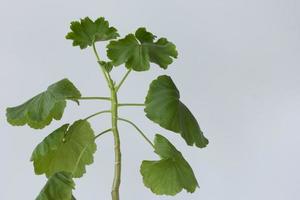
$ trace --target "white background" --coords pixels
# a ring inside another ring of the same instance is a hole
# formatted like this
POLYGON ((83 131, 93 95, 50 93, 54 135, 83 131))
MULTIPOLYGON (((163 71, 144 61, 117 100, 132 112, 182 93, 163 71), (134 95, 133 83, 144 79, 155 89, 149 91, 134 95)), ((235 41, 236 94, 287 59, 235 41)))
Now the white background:
MULTIPOLYGON (((89 15, 93 19, 104 15, 118 29, 122 36, 141 26, 145 26, 156 35, 166 37, 177 45, 179 57, 167 72, 154 65, 149 72, 131 74, 120 93, 120 102, 143 102, 150 82, 160 74, 170 74, 181 91, 182 99, 189 107, 197 118, 210 143, 206 149, 199 149, 186 146, 180 136, 159 128, 144 117, 143 108, 122 108, 121 115, 134 120, 151 138, 158 132, 168 137, 182 152, 193 167, 201 187, 193 195, 183 192, 175 197, 157 197, 143 186, 139 170, 140 160, 157 158, 150 147, 140 137, 133 128, 124 123, 120 124, 123 155, 123 170, 121 192, 122 200, 152 200, 156 199, 169 200, 254 200, 293 200, 300 199, 300 159, 299 155, 300 99, 300 2, 296 0, 185 0, 154 0, 150 1, 132 0, 88 0, 84 1, 64 0, 26 0, 1 0, 0 9, 1 26, 0 31, 0 83, 1 87, 0 110, 0 172, 0 200, 34 199, 46 181, 43 176, 35 176, 29 158, 34 147, 51 131, 66 122, 70 122, 107 107, 107 103, 85 102, 79 107, 70 101, 62 121, 53 123, 45 129, 36 131, 27 127, 12 127, 7 124, 5 117, 5 107, 18 105, 43 90, 49 85, 65 77, 73 81, 85 96, 108 95, 108 91, 90 49, 84 50, 71 47, 71 42, 64 39, 65 34, 69 31, 69 22, 89 15)), ((79 200, 110 199, 110 192, 113 170, 112 136, 106 135, 98 141, 98 151, 95 156, 95 163, 87 168, 87 174, 80 180, 76 180, 77 186, 75 194, 79 200)), ((95 131, 99 132, 108 127, 108 117, 102 116, 92 120, 95 131)), ((117 81, 125 71, 124 67, 118 67, 113 75, 117 81)), ((104 44, 98 46, 104 58, 104 44)))

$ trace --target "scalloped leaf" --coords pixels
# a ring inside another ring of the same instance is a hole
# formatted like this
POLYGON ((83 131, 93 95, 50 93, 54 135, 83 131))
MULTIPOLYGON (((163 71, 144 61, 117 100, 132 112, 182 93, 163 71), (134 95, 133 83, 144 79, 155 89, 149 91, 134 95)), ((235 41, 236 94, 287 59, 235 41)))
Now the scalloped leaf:
POLYGON ((179 92, 171 78, 168 76, 164 75, 159 77, 151 83, 145 102, 146 106, 144 110, 148 118, 162 127, 166 129, 180 134, 185 140, 187 144, 191 146, 195 144, 198 147, 203 148, 208 144, 208 140, 204 136, 201 130, 197 121, 191 112, 180 100, 180 96, 179 92))
POLYGON ((180 192, 184 189, 188 192, 193 193, 198 185, 198 183, 196 179, 192 169, 186 160, 185 160, 180 152, 164 137, 156 133, 154 147, 155 145, 155 153, 160 156, 161 160, 157 161, 144 161, 142 162, 140 171, 143 177, 143 181, 146 187, 150 188, 152 192, 158 195, 175 195, 180 192))
POLYGON ((23 104, 16 107, 11 107, 6 110, 7 121, 12 125, 21 126, 27 124, 32 128, 39 129, 43 128, 51 123, 52 119, 60 120, 63 114, 66 104, 66 99, 75 99, 81 97, 81 95, 77 88, 68 79, 64 79, 49 86, 47 90, 41 93, 29 100, 23 104))
POLYGON ((51 176, 57 172, 63 171, 72 173, 74 178, 81 177, 86 171, 85 166, 93 163, 93 155, 97 148, 94 138, 94 133, 89 123, 85 120, 78 120, 70 126, 67 123, 53 132, 42 141, 34 150, 31 157, 31 161, 33 161, 35 173, 39 175, 45 173, 47 177, 51 176))
POLYGON ((93 43, 99 41, 105 41, 117 38, 120 35, 117 33, 117 29, 113 27, 109 27, 109 23, 104 19, 106 18, 101 17, 93 21, 89 18, 87 17, 79 21, 75 21, 71 22, 70 29, 73 30, 66 35, 66 39, 73 40, 73 46, 78 46, 82 49, 84 49, 88 46, 92 46, 93 43))
POLYGON ((150 62, 155 63, 161 67, 161 68, 165 69, 173 62, 173 58, 177 58, 178 54, 176 48, 176 46, 165 38, 161 38, 154 42, 155 36, 142 27, 137 30, 135 34, 128 34, 125 38, 110 42, 107 47, 107 55, 112 61, 114 66, 118 66, 125 63, 125 65, 128 69, 132 69, 136 71, 144 71, 149 70, 150 66, 150 62))
POLYGON ((72 194, 72 190, 75 189, 75 184, 72 178, 72 174, 71 173, 63 172, 58 172, 51 176, 48 180, 46 184, 39 194, 36 200, 68 200, 75 199, 72 194))

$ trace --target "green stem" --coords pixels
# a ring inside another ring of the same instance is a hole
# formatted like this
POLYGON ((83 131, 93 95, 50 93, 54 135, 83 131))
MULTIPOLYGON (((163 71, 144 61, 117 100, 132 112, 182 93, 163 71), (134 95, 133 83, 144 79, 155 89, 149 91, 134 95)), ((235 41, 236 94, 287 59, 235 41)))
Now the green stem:
MULTIPOLYGON (((115 157, 114 172, 114 176, 111 194, 112 196, 112 200, 119 200, 119 190, 121 182, 121 157, 120 140, 118 128, 118 103, 117 92, 113 81, 109 73, 105 70, 103 66, 100 65, 101 69, 106 80, 109 88, 110 88, 111 98, 111 114, 112 130, 114 138, 114 147, 115 157)), ((98 62, 98 63, 101 61, 94 43, 93 44, 93 49, 98 62)))
POLYGON ((109 97, 82 97, 78 98, 69 98, 73 100, 73 99, 76 100, 104 100, 111 101, 111 98, 109 97))
POLYGON ((95 136, 95 140, 99 137, 108 132, 112 131, 111 127, 110 129, 105 130, 95 136))
POLYGON ((97 112, 85 118, 84 120, 87 120, 98 115, 105 113, 111 113, 111 110, 105 110, 103 111, 97 112))
POLYGON ((115 160, 115 162, 114 176, 111 194, 112 196, 112 200, 119 200, 119 191, 121 180, 121 155, 120 144, 120 140, 117 122, 118 120, 118 105, 117 94, 114 88, 112 89, 111 90, 112 104, 111 108, 112 112, 112 129, 114 137, 115 160))
POLYGON ((116 87, 116 92, 118 92, 118 91, 128 76, 130 74, 131 70, 132 69, 129 69, 124 76, 120 82, 116 87))
POLYGON ((121 107, 124 106, 122 107, 127 106, 145 106, 145 104, 139 103, 122 103, 117 105, 120 107, 121 107))
POLYGON ((148 137, 144 134, 140 128, 137 128, 139 127, 132 122, 132 121, 122 118, 118 118, 118 120, 126 122, 130 124, 135 128, 136 128, 136 129, 147 142, 154 148, 155 148, 154 145, 148 137))
POLYGON ((99 64, 100 61, 101 63, 101 60, 98 53, 94 42, 92 46, 93 47, 93 51, 96 57, 98 63, 100 66, 102 72, 109 87, 110 87, 110 84, 109 75, 106 70, 103 66, 99 64))

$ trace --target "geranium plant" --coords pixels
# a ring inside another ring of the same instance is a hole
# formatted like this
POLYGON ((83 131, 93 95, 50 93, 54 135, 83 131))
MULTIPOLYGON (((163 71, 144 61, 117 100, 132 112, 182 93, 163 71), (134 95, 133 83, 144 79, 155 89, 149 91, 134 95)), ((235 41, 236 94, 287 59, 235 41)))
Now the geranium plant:
POLYGON ((63 79, 51 85, 44 91, 18 106, 7 108, 7 119, 10 124, 16 126, 27 125, 35 129, 41 129, 50 124, 52 120, 61 120, 68 100, 76 102, 87 100, 97 100, 110 101, 111 108, 94 113, 84 119, 80 119, 70 124, 65 124, 53 131, 38 144, 32 153, 31 160, 33 162, 34 170, 37 175, 44 175, 49 179, 36 199, 41 200, 70 200, 75 198, 72 193, 75 186, 74 179, 82 177, 86 171, 86 166, 93 163, 93 157, 97 149, 96 140, 104 134, 112 134, 114 141, 115 160, 113 185, 111 190, 112 200, 120 200, 119 190, 121 179, 121 156, 120 141, 118 125, 119 120, 131 124, 153 149, 158 156, 157 160, 146 160, 141 163, 140 170, 143 179, 144 185, 157 195, 175 195, 184 189, 188 192, 194 192, 198 185, 194 172, 183 156, 168 139, 160 134, 156 134, 153 143, 138 126, 128 119, 120 117, 117 110, 123 106, 142 106, 148 119, 166 129, 179 134, 185 141, 187 145, 203 148, 209 143, 204 136, 194 116, 184 103, 180 99, 180 94, 171 77, 166 75, 159 76, 151 82, 145 101, 141 103, 119 103, 118 98, 118 92, 130 73, 137 71, 148 71, 152 64, 164 69, 168 68, 178 54, 175 45, 165 38, 158 38, 144 28, 138 28, 133 34, 129 34, 120 39, 116 28, 109 26, 108 22, 102 17, 94 21, 87 17, 78 21, 71 22, 70 31, 65 38, 73 41, 73 46, 77 46, 81 49, 91 48, 95 54, 96 60, 110 90, 110 97, 84 97, 69 79, 63 79), (107 124, 108 128, 100 133, 95 134, 88 120, 104 113, 111 114, 111 124, 107 124), (113 80, 110 72, 123 64, 128 70, 119 82, 113 80), (96 43, 108 41, 107 50, 107 61, 100 58, 96 48, 96 43))

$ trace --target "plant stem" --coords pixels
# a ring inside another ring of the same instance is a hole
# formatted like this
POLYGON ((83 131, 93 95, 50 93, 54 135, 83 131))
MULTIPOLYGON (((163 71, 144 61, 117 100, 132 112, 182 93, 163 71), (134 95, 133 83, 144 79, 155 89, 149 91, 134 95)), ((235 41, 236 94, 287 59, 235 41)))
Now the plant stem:
POLYGON ((85 118, 84 120, 87 120, 98 115, 105 113, 109 113, 112 111, 110 110, 102 110, 104 111, 97 112, 85 118))
POLYGON ((130 74, 131 70, 132 69, 129 69, 124 76, 120 82, 116 87, 116 92, 118 92, 118 91, 128 76, 130 74))
POLYGON ((108 132, 112 131, 111 127, 110 129, 105 130, 95 136, 95 140, 99 137, 108 132))
POLYGON ((114 137, 115 160, 115 164, 114 175, 113 184, 111 193, 112 197, 112 200, 119 200, 119 189, 121 181, 121 156, 120 143, 120 139, 119 135, 117 122, 118 120, 118 105, 117 94, 114 88, 111 88, 112 106, 111 104, 112 116, 112 129, 114 137))
POLYGON ((122 107, 127 106, 145 106, 145 104, 139 103, 122 103, 117 105, 120 107, 121 107, 124 106, 122 107))
MULTIPOLYGON (((111 98, 109 97, 82 97, 74 99, 75 100, 104 100, 111 101, 111 98)), ((72 97, 71 99, 73 99, 72 97)))
POLYGON ((103 74, 107 82, 111 95, 111 116, 112 130, 114 138, 114 145, 115 157, 114 172, 114 176, 111 194, 112 198, 112 200, 119 200, 119 191, 121 180, 121 157, 120 140, 118 128, 118 103, 117 92, 113 81, 110 75, 99 63, 101 61, 94 43, 93 44, 93 50, 97 59, 98 63, 100 66, 103 74))
POLYGON ((99 55, 96 48, 95 43, 93 43, 92 48, 93 46, 93 51, 96 57, 97 61, 100 66, 101 69, 107 83, 110 88, 110 86, 109 75, 102 65, 100 65, 99 62, 101 62, 99 55))
POLYGON ((118 120, 126 122, 130 124, 135 128, 137 129, 137 130, 148 143, 154 148, 155 148, 154 145, 148 137, 144 134, 140 128, 137 128, 139 127, 132 122, 132 121, 122 118, 118 118, 118 120))

